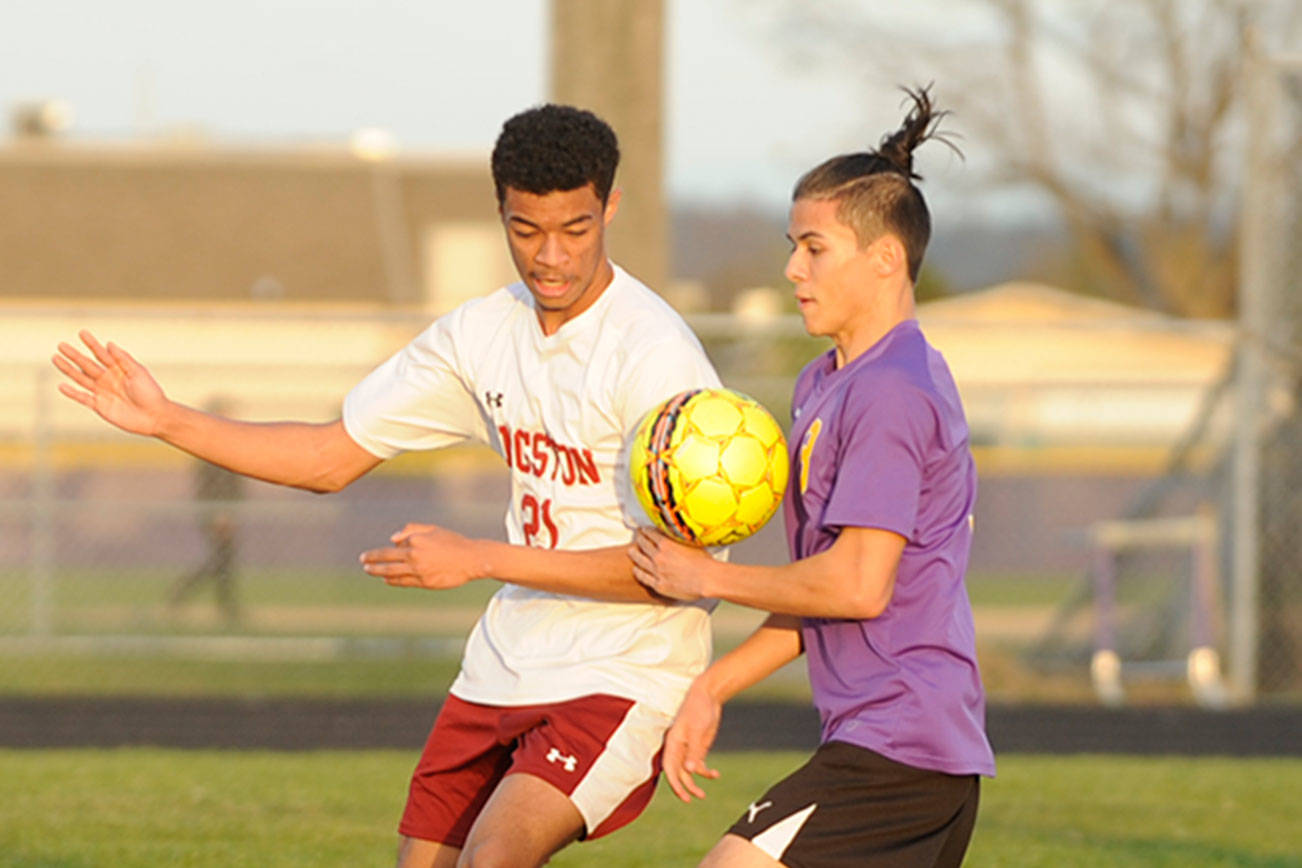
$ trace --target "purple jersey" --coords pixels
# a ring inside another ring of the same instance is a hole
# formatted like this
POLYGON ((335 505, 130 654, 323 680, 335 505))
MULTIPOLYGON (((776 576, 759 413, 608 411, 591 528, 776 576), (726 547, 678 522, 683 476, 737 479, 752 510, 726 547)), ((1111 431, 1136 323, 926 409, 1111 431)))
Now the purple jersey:
POLYGON ((984 729, 984 693, 977 666, 973 620, 964 581, 971 541, 976 479, 963 410, 953 379, 941 355, 927 343, 915 320, 899 323, 866 352, 837 371, 834 350, 810 362, 797 380, 792 403, 791 459, 793 471, 784 509, 791 557, 806 558, 830 547, 845 526, 885 529, 906 538, 890 603, 879 617, 866 620, 804 618, 801 627, 814 701, 821 715, 823 742, 840 741, 862 746, 904 764, 954 774, 994 774, 994 757, 984 729))

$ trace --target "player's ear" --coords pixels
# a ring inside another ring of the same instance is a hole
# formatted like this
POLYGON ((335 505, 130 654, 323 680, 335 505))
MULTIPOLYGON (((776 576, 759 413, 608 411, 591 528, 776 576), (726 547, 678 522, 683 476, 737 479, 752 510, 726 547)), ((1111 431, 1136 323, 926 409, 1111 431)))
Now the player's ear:
POLYGON ((874 270, 879 277, 885 278, 907 268, 907 258, 902 241, 894 234, 888 232, 873 242, 873 253, 872 260, 874 270))
POLYGON ((604 210, 603 219, 604 225, 609 225, 616 213, 622 196, 622 189, 616 187, 611 189, 608 195, 604 210))

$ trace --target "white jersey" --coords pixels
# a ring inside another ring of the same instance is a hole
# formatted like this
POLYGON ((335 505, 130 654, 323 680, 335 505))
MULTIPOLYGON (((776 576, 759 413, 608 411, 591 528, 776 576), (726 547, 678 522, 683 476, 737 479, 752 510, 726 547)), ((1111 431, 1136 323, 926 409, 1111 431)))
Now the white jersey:
MULTIPOLYGON (((505 526, 510 543, 575 550, 626 544, 636 524, 648 524, 632 494, 627 471, 628 442, 643 414, 682 389, 718 386, 719 380, 696 337, 676 312, 644 285, 616 266, 613 280, 594 304, 549 336, 542 333, 530 292, 519 282, 450 311, 356 386, 344 401, 343 422, 351 437, 377 457, 389 458, 405 450, 438 448, 469 440, 487 443, 505 459, 511 471, 511 491, 505 526)), ((636 699, 672 716, 691 679, 700 672, 710 657, 709 604, 610 603, 507 584, 493 597, 469 637, 461 670, 450 691, 463 700, 491 705, 523 705, 562 701, 595 692, 636 699)))

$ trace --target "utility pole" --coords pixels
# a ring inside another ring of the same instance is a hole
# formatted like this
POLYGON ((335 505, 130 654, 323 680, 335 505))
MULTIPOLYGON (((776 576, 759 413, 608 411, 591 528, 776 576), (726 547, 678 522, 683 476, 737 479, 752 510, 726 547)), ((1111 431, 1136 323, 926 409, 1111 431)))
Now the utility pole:
POLYGON ((550 100, 591 110, 610 124, 619 138, 621 161, 615 184, 624 192, 609 238, 612 259, 654 289, 663 291, 668 275, 668 220, 663 184, 663 118, 664 0, 551 0, 551 65, 550 100))

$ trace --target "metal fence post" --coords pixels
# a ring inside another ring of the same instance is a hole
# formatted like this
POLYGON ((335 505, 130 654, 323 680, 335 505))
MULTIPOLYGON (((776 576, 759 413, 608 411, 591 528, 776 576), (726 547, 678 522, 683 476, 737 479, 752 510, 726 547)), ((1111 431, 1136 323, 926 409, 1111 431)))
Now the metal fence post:
POLYGON ((1247 97, 1247 148, 1240 232, 1236 407, 1232 479, 1233 514, 1229 632, 1228 642, 1230 683, 1236 700, 1245 703, 1255 700, 1259 671, 1259 605, 1261 521, 1261 460, 1267 367, 1264 342, 1272 331, 1269 298, 1279 248, 1272 163, 1274 158, 1271 128, 1272 87, 1277 83, 1268 62, 1256 56, 1245 61, 1245 90, 1247 97))
POLYGON ((43 367, 37 370, 35 387, 34 452, 31 498, 31 610, 29 633, 34 636, 49 636, 52 630, 55 542, 54 520, 55 516, 55 478, 52 456, 52 426, 50 405, 53 387, 52 376, 49 368, 43 367))

